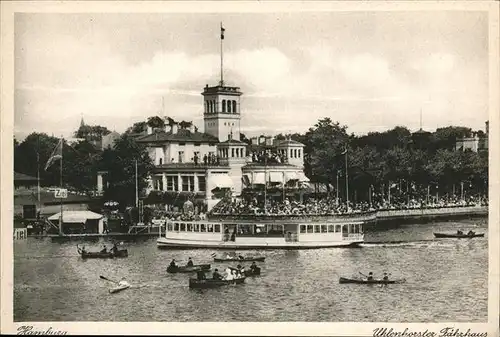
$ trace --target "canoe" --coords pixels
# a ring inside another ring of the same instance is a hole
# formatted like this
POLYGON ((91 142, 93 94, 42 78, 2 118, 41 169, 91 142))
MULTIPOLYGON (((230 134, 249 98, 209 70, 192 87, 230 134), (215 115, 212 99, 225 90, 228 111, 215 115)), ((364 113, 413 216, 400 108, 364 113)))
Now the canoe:
POLYGON ((264 262, 265 258, 266 257, 246 257, 242 258, 238 257, 233 257, 235 258, 214 258, 214 261, 217 262, 237 261, 240 262, 251 261, 264 262))
POLYGON ((112 293, 120 292, 121 291, 129 288, 131 286, 128 284, 124 285, 119 285, 111 289, 109 289, 109 292, 112 293))
POLYGON ((484 233, 478 234, 469 235, 465 233, 466 234, 456 234, 438 233, 434 233, 434 236, 437 238, 469 238, 480 237, 484 237, 484 233))
POLYGON ((341 277, 340 276, 339 283, 343 284, 345 283, 364 284, 390 284, 403 283, 407 280, 404 279, 396 280, 376 280, 378 279, 370 280, 352 279, 341 277))
POLYGON ((245 277, 240 278, 232 280, 214 280, 212 279, 200 280, 192 278, 189 279, 189 288, 206 289, 211 288, 215 288, 228 285, 235 284, 240 284, 244 283, 245 277))
POLYGON ((198 264, 200 265, 186 266, 181 266, 173 267, 169 265, 167 268, 167 272, 170 273, 187 273, 201 271, 206 271, 210 270, 211 266, 210 264, 198 264))

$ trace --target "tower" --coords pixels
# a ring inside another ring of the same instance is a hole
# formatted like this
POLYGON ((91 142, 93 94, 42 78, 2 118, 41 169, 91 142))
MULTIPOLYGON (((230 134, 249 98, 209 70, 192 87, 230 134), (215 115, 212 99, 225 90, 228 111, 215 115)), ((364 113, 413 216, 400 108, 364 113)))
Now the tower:
POLYGON ((204 97, 204 132, 218 138, 219 142, 223 142, 231 139, 240 140, 240 97, 242 94, 239 87, 226 86, 224 82, 223 69, 223 45, 225 30, 221 22, 220 31, 220 46, 221 64, 219 85, 211 87, 206 85, 202 94, 204 97))
POLYGON ((219 85, 211 87, 206 85, 202 94, 204 97, 204 132, 217 138, 222 142, 230 139, 232 134, 232 139, 240 140, 240 97, 242 94, 239 87, 226 86, 220 82, 219 85))

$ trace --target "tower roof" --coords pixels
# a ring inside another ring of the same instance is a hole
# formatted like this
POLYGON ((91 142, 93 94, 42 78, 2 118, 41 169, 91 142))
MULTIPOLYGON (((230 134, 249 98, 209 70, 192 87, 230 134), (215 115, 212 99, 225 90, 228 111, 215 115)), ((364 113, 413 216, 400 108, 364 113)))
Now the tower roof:
POLYGON ((240 87, 228 86, 224 85, 220 85, 209 87, 207 83, 202 94, 203 96, 208 95, 221 94, 228 95, 239 96, 243 94, 240 90, 240 87))

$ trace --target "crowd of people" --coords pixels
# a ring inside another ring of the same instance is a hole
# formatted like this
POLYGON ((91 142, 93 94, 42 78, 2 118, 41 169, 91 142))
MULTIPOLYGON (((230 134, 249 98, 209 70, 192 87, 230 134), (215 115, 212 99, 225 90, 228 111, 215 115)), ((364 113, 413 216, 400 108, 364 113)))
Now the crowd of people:
POLYGON ((338 201, 335 196, 327 196, 322 198, 314 197, 309 197, 301 202, 289 197, 284 199, 280 198, 276 200, 268 198, 266 206, 263 200, 255 198, 248 199, 230 198, 224 199, 215 206, 210 212, 211 215, 293 215, 299 216, 312 215, 335 215, 359 213, 372 211, 395 210, 403 210, 452 207, 481 206, 487 206, 487 198, 484 197, 472 196, 462 199, 457 197, 441 196, 434 196, 427 198, 411 197, 394 197, 390 200, 387 198, 376 198, 376 195, 371 202, 365 201, 357 202, 349 201, 349 203, 338 201))

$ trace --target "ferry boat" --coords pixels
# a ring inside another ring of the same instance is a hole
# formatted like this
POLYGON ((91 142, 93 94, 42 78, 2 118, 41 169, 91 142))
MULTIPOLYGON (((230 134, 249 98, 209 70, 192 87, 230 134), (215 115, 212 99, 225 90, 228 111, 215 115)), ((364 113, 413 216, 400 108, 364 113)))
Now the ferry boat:
POLYGON ((161 248, 195 248, 226 249, 308 249, 334 247, 348 247, 359 246, 364 240, 363 225, 376 219, 375 212, 359 214, 352 214, 343 216, 315 217, 266 216, 249 219, 238 217, 215 220, 201 221, 191 221, 167 220, 160 230, 157 246, 161 248))

